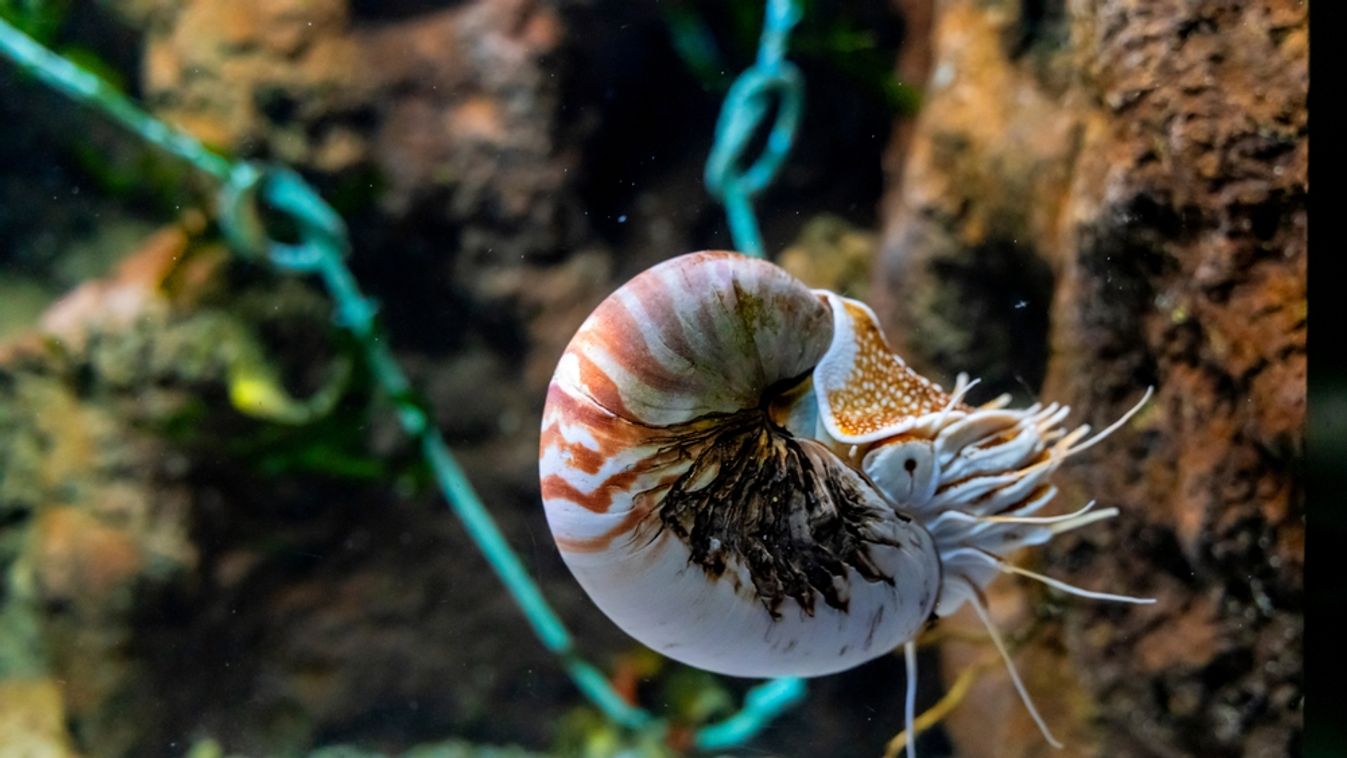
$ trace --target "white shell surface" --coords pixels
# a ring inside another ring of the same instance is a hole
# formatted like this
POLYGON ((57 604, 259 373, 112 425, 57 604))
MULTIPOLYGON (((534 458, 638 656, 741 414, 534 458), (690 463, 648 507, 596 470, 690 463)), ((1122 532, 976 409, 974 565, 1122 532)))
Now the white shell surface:
MULTIPOLYGON (((629 634, 647 646, 685 664, 726 675, 747 677, 818 676, 849 669, 890 651, 913 636, 929 611, 895 593, 892 586, 867 581, 850 571, 846 581, 854 586, 849 611, 840 611, 821 604, 808 616, 794 600, 786 599, 775 619, 760 603, 746 597, 736 586, 744 581, 742 577, 709 582, 699 567, 690 564, 688 547, 676 539, 668 539, 642 558, 593 571, 571 562, 571 569, 602 610, 629 634)), ((903 558, 892 550, 896 564, 903 558)))

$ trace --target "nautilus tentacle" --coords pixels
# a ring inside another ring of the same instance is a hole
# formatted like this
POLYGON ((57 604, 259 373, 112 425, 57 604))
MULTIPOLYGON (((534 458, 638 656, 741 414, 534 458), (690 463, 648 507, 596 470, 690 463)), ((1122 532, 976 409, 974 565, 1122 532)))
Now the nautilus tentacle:
MULTIPOLYGON (((729 253, 693 253, 655 266, 624 285, 590 315, 566 349, 549 388, 541 441, 541 486, 549 524, 567 565, 601 609, 634 638, 671 657, 711 671, 746 676, 817 675, 846 669, 911 642, 923 623, 970 603, 986 618, 979 594, 1000 573, 1016 573, 1086 597, 1137 602, 1146 600, 1083 590, 1008 564, 1003 556, 1116 513, 1110 509, 1041 516, 1057 490, 1048 480, 1065 460, 1114 431, 1137 410, 1088 440, 1089 428, 1063 429, 1068 409, 1055 403, 1012 409, 1006 396, 976 407, 963 401, 973 384, 961 375, 951 393, 913 372, 889 346, 872 311, 862 303, 805 286, 771 263, 729 253)), ((905 648, 909 668, 916 664, 910 643, 905 648)))
MULTIPOLYGON (((899 510, 911 515, 931 533, 940 554, 943 580, 936 615, 947 616, 970 599, 970 587, 983 587, 1001 572, 1028 574, 1001 563, 999 556, 1046 541, 1056 534, 1115 514, 1112 510, 1090 514, 1084 511, 1069 518, 1033 516, 1058 493, 1047 480, 1069 456, 1095 443, 1127 421, 1149 397, 1149 391, 1133 409, 1108 429, 1086 442, 1087 425, 1067 432, 1059 426, 1070 410, 1058 404, 1009 410, 1007 396, 975 408, 960 402, 973 383, 961 376, 952 395, 915 373, 888 347, 873 311, 863 304, 822 290, 818 293, 831 304, 835 327, 834 343, 813 374, 822 424, 835 445, 864 446, 861 468, 899 510)), ((1080 591, 1084 595, 1130 601, 1124 596, 1080 591)))

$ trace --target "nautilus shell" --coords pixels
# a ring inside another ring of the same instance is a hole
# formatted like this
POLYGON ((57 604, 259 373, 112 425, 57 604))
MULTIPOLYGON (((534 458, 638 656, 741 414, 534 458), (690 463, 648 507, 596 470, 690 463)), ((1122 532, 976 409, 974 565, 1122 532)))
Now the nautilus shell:
POLYGON ((541 486, 548 521, 565 563, 602 611, 644 645, 692 666, 736 676, 818 676, 856 666, 911 640, 930 618, 950 614, 999 574, 1011 570, 1001 556, 1111 513, 1035 516, 1057 494, 1049 478, 1067 456, 1102 437, 1084 440, 1089 428, 1062 429, 1067 409, 1056 405, 1009 409, 1007 397, 975 408, 962 402, 969 383, 962 378, 950 393, 915 373, 890 349, 873 312, 861 302, 809 288, 773 264, 733 253, 702 251, 667 261, 638 275, 603 302, 583 324, 563 354, 549 388, 541 439, 541 486))

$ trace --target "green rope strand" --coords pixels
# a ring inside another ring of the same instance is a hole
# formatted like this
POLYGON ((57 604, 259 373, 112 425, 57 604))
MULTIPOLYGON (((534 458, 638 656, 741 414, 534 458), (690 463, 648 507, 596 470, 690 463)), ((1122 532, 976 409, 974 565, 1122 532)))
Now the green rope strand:
POLYGON ((717 123, 714 143, 707 161, 704 178, 708 191, 724 205, 736 248, 749 255, 765 257, 764 245, 752 202, 754 197, 772 182, 790 152, 799 125, 803 101, 803 80, 798 69, 784 57, 790 32, 801 19, 802 9, 799 0, 768 0, 757 61, 738 77, 728 92, 717 123), (777 100, 774 120, 767 134, 766 143, 756 161, 744 167, 745 154, 771 108, 773 99, 777 100))
POLYGON ((140 109, 128 98, 100 78, 42 46, 0 17, 0 51, 22 70, 65 95, 79 102, 96 106, 104 114, 122 125, 145 141, 187 162, 222 181, 227 179, 232 167, 231 161, 207 148, 194 138, 167 125, 140 109))

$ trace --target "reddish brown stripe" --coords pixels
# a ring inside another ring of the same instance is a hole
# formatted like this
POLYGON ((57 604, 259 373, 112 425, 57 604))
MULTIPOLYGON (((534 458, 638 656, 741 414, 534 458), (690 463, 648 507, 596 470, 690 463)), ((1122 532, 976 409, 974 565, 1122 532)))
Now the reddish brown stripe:
MULTIPOLYGON (((632 534, 638 539, 642 539, 638 532, 642 521, 658 506, 671 484, 679 478, 679 474, 672 473, 661 478, 655 486, 637 495, 633 500, 633 506, 629 513, 616 525, 596 537, 581 539, 556 537, 556 542, 561 549, 570 552, 597 552, 607 549, 616 538, 624 534, 632 534)), ((649 522, 657 531, 646 544, 648 546, 667 537, 670 532, 664 531, 657 519, 649 522)))
MULTIPOLYGON (((619 425, 620 421, 610 412, 585 399, 578 398, 554 384, 549 385, 544 417, 552 414, 570 424, 577 424, 593 430, 607 432, 619 425)), ((554 420, 543 429, 544 436, 559 423, 554 420)))
POLYGON ((590 494, 583 493, 557 474, 552 474, 543 478, 541 482, 541 493, 544 501, 559 499, 575 503, 595 513, 605 513, 611 505, 612 496, 610 492, 600 489, 590 494))
POLYGON ((587 447, 581 444, 562 441, 559 445, 568 467, 578 470, 591 475, 597 474, 608 458, 602 453, 587 447))
POLYGON ((544 499, 561 499, 573 502, 595 513, 606 513, 611 506, 614 495, 621 491, 628 490, 633 482, 642 473, 633 469, 614 474, 606 479, 590 493, 585 493, 576 488, 560 476, 552 473, 541 480, 541 492, 544 499))
POLYGON ((545 454, 546 450, 553 445, 562 446, 568 444, 565 439, 560 430, 560 421, 552 421, 541 430, 539 450, 540 450, 540 457, 545 454))
POLYGON ((580 369, 580 379, 584 388, 598 404, 615 415, 628 419, 635 420, 623 401, 615 382, 596 364, 582 352, 577 352, 580 369))
POLYGON ((601 534, 594 537, 582 539, 574 539, 558 536, 555 541, 560 549, 567 552, 582 553, 591 553, 606 550, 617 537, 630 531, 644 518, 646 512, 642 510, 633 508, 619 523, 601 534))
POLYGON ((608 458, 599 452, 579 444, 566 443, 562 449, 569 457, 568 462, 570 466, 588 474, 597 474, 603 464, 608 458))
POLYGON ((683 325, 676 315, 680 306, 676 301, 675 295, 662 280, 651 276, 648 280, 641 280, 636 292, 636 297, 642 304, 646 313, 658 330, 660 339, 667 348, 691 364, 696 364, 698 357, 687 340, 683 325))
POLYGON ((553 422, 542 430, 540 452, 545 453, 548 447, 555 445, 564 451, 572 453, 578 467, 591 474, 596 473, 603 460, 613 457, 634 447, 645 443, 645 434, 642 427, 622 424, 615 420, 600 427, 588 427, 598 445, 597 451, 588 447, 581 443, 568 440, 562 431, 559 422, 553 422), (597 462, 590 463, 591 456, 597 456, 597 462), (594 465, 593 470, 588 467, 594 465))
MULTIPOLYGON (((642 444, 649 432, 643 427, 632 424, 614 415, 587 399, 577 398, 554 384, 549 387, 547 404, 544 416, 553 418, 541 431, 540 451, 544 451, 552 444, 574 453, 577 459, 588 461, 591 456, 599 456, 599 466, 604 458, 611 457, 636 445, 642 444), (582 426, 590 432, 598 446, 597 451, 566 439, 561 427, 563 422, 570 425, 582 426)), ((585 468, 588 473, 595 473, 598 465, 592 470, 585 468)), ((586 461, 581 467, 592 465, 586 461)))
POLYGON ((559 423, 552 423, 541 432, 540 450, 544 452, 550 447, 554 446, 560 449, 567 466, 584 472, 588 474, 596 474, 607 458, 605 454, 581 444, 568 441, 561 432, 559 423))
POLYGON ((661 363, 652 354, 645 334, 631 312, 620 302, 615 301, 609 325, 615 330, 605 335, 605 343, 625 368, 646 385, 663 393, 674 394, 684 389, 688 383, 686 377, 673 374, 661 363))

